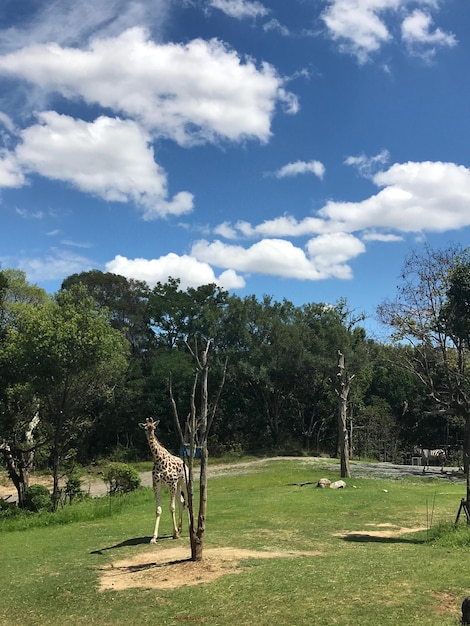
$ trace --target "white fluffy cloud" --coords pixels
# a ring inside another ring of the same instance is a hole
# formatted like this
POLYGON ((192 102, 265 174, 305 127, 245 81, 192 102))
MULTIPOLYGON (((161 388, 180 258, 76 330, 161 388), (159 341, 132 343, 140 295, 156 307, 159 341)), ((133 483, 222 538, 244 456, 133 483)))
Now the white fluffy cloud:
POLYGON ((403 41, 407 44, 412 51, 419 52, 424 50, 428 54, 433 54, 437 46, 443 46, 452 47, 456 45, 457 41, 455 37, 452 33, 445 33, 439 28, 432 30, 432 25, 433 21, 430 15, 416 8, 412 14, 408 16, 403 20, 401 28, 403 41))
POLYGON ((376 174, 373 179, 377 186, 384 187, 378 193, 361 202, 329 202, 319 213, 319 217, 327 221, 333 229, 353 232, 371 228, 379 228, 405 232, 442 232, 470 225, 470 213, 468 209, 470 201, 470 169, 453 163, 435 162, 410 162, 401 164, 395 164, 387 170, 376 174))
POLYGON ((133 202, 144 209, 144 216, 148 219, 158 216, 187 213, 193 206, 191 193, 181 192, 172 199, 168 199, 166 173, 155 163, 149 137, 134 121, 105 117, 100 117, 91 123, 49 111, 38 115, 39 123, 21 131, 21 143, 16 147, 15 154, 16 161, 22 168, 51 179, 67 182, 84 192, 95 194, 108 201, 133 202))
MULTIPOLYGON (((470 226, 470 169, 453 163, 435 162, 396 163, 386 170, 371 175, 371 180, 381 188, 379 192, 360 202, 346 202, 330 201, 313 216, 298 220, 291 216, 282 216, 254 226, 248 222, 224 223, 215 228, 216 234, 227 239, 256 238, 261 240, 247 246, 228 244, 218 240, 211 242, 203 240, 194 244, 191 251, 192 256, 215 267, 230 268, 238 272, 263 274, 295 279, 318 280, 333 277, 343 279, 352 278, 350 261, 365 252, 365 241, 392 242, 401 241, 404 233, 443 232, 470 226), (287 237, 310 237, 304 249, 294 245, 287 237)), ((352 164, 367 168, 387 159, 376 157, 358 157, 358 162, 352 164)))
POLYGON ((278 178, 293 177, 301 174, 312 173, 321 179, 323 178, 325 171, 325 166, 319 161, 313 160, 308 162, 302 161, 298 161, 286 164, 273 174, 278 178))
POLYGON ((88 49, 66 48, 54 43, 33 45, 0 57, 0 72, 27 80, 47 91, 57 91, 67 98, 80 97, 90 104, 97 104, 129 116, 143 124, 156 136, 168 137, 183 145, 199 141, 213 141, 220 138, 235 141, 247 138, 254 138, 264 142, 269 140, 271 119, 279 102, 285 102, 288 112, 297 112, 296 98, 284 89, 284 82, 271 65, 263 64, 258 68, 251 59, 245 62, 232 50, 219 41, 197 39, 185 44, 158 44, 149 39, 148 34, 141 28, 132 28, 116 37, 94 40, 88 49))
POLYGON ((238 19, 262 17, 268 15, 268 10, 261 2, 250 0, 210 0, 210 6, 218 9, 230 16, 238 19))
POLYGON ((182 289, 189 287, 196 287, 210 283, 215 283, 225 289, 240 288, 245 285, 245 280, 232 269, 222 272, 217 278, 212 268, 207 263, 199 261, 194 256, 182 255, 171 253, 156 259, 147 259, 141 258, 131 259, 118 255, 106 264, 106 270, 130 278, 142 280, 152 287, 158 282, 166 282, 169 277, 180 279, 182 289))
POLYGON ((456 44, 455 36, 451 33, 446 33, 438 29, 431 31, 432 18, 422 10, 415 9, 411 14, 407 12, 410 4, 418 5, 429 10, 438 8, 438 0, 415 0, 412 4, 411 0, 328 0, 328 5, 322 14, 322 18, 332 39, 338 42, 341 50, 355 56, 361 64, 366 62, 374 52, 378 51, 382 46, 393 41, 392 19, 403 19, 402 26, 402 36, 406 44, 418 42, 422 45, 447 46, 456 44))
MULTIPOLYGON (((283 216, 254 225, 247 222, 225 223, 219 227, 217 233, 228 238, 237 236, 254 237, 280 237, 307 236, 315 234, 369 232, 369 239, 373 231, 377 240, 379 231, 383 234, 415 232, 441 232, 470 226, 470 168, 447 162, 409 162, 393 164, 389 169, 374 174, 370 179, 382 190, 360 202, 342 202, 331 200, 313 216, 298 220, 291 216, 283 216)), ((366 159, 359 164, 364 166, 366 159)))
POLYGON ((193 245, 191 254, 198 259, 218 267, 230 268, 237 271, 269 275, 295 279, 318 280, 333 277, 345 279, 352 277, 351 269, 346 262, 365 251, 365 247, 363 243, 351 235, 339 233, 316 237, 307 243, 307 253, 302 249, 283 239, 263 239, 247 248, 226 244, 220 241, 209 242, 202 240, 193 245))

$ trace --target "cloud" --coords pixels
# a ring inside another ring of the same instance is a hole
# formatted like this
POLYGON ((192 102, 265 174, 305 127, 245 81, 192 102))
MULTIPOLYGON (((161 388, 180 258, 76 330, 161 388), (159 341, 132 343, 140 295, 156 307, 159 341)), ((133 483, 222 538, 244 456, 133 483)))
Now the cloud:
POLYGON ((25 183, 25 178, 20 165, 16 159, 15 155, 3 149, 0 149, 0 188, 17 188, 22 187, 25 183))
POLYGON ((89 104, 101 106, 137 120, 151 132, 153 137, 169 137, 181 145, 220 140, 238 141, 250 138, 265 142, 271 137, 271 120, 278 104, 283 104, 287 112, 294 113, 299 109, 296 97, 284 89, 284 79, 279 76, 273 67, 265 63, 257 67, 252 60, 243 61, 237 54, 220 41, 196 39, 185 44, 158 44, 149 39, 148 33, 143 28, 132 28, 115 37, 94 40, 87 49, 65 48, 55 43, 32 45, 0 57, 0 73, 23 79, 50 93, 57 92, 67 99, 81 98, 89 104))
POLYGON ((119 202, 132 202, 144 209, 144 219, 150 219, 171 214, 178 215, 192 211, 192 194, 181 192, 168 201, 167 181, 165 172, 154 160, 149 136, 133 121, 101 116, 91 123, 51 111, 38 114, 39 123, 21 131, 21 142, 16 148, 13 160, 25 170, 52 179, 69 183, 81 191, 94 194, 108 201, 119 202))
POLYGON ((229 268, 242 272, 255 273, 302 280, 318 280, 334 277, 343 279, 352 277, 352 272, 346 261, 365 251, 364 244, 351 235, 339 233, 316 237, 307 243, 307 254, 300 248, 295 246, 289 241, 282 239, 263 239, 246 249, 241 246, 229 245, 217 240, 211 243, 201 240, 193 245, 191 253, 194 257, 211 265, 229 268))
POLYGON ((267 15, 269 11, 261 2, 246 0, 210 0, 210 6, 219 9, 229 16, 237 19, 250 18, 263 17, 267 15))
MULTIPOLYGON (((360 63, 364 63, 370 59, 371 55, 379 50, 385 45, 394 41, 393 30, 393 18, 401 17, 411 0, 328 0, 328 5, 321 15, 331 39, 339 43, 340 51, 354 55, 360 63)), ((402 24, 402 39, 408 44, 418 42, 422 45, 455 45, 456 41, 454 35, 446 33, 437 28, 433 33, 429 29, 432 21, 429 15, 416 8, 413 13, 405 17, 402 24)), ((413 3, 431 9, 439 6, 436 0, 417 0, 413 3)))
POLYGON ((236 229, 227 222, 218 225, 213 229, 214 234, 221 236, 227 239, 233 239, 237 238, 238 234, 236 229))
POLYGON ((292 216, 282 216, 253 225, 246 221, 223 225, 225 236, 231 235, 249 237, 296 237, 316 234, 376 232, 382 231, 388 236, 392 230, 396 233, 443 232, 470 226, 470 169, 453 162, 418 162, 396 163, 388 169, 374 174, 370 179, 381 190, 360 202, 345 202, 330 200, 313 216, 298 220, 292 216))
POLYGON ((21 208, 16 208, 15 210, 16 214, 23 218, 28 220, 32 219, 37 220, 41 220, 45 218, 45 214, 44 211, 40 210, 32 211, 34 210, 29 210, 21 208))
POLYGON ((323 178, 325 171, 325 166, 319 161, 313 160, 308 162, 300 161, 289 163, 282 167, 273 174, 277 178, 293 177, 301 174, 312 173, 321 179, 323 178))
POLYGON ((14 134, 17 132, 16 127, 12 119, 8 115, 1 111, 0 112, 0 124, 2 124, 7 130, 10 134, 14 134))
POLYGON ((375 171, 389 161, 390 157, 389 151, 384 149, 376 155, 368 158, 366 155, 362 154, 358 156, 350 156, 345 159, 345 164, 355 167, 364 178, 372 178, 375 171))
POLYGON ((291 32, 285 25, 281 24, 278 20, 273 18, 265 23, 263 26, 263 30, 266 32, 276 32, 285 37, 290 36, 291 32))
POLYGON ((199 286, 210 283, 215 283, 225 289, 245 287, 245 280, 232 269, 222 272, 217 279, 211 266, 191 256, 185 255, 180 256, 174 253, 170 253, 157 259, 147 259, 141 258, 131 259, 118 255, 112 260, 106 263, 106 271, 132 278, 145 281, 151 288, 158 282, 166 282, 169 277, 180 279, 182 289, 199 286))
POLYGON ((64 245, 77 248, 84 248, 84 249, 93 247, 90 243, 76 242, 72 240, 67 240, 65 239, 60 241, 61 244, 64 245))
POLYGON ((376 185, 384 188, 376 194, 360 202, 329 202, 319 211, 318 216, 328 222, 332 228, 352 232, 372 228, 390 229, 402 232, 442 232, 470 225, 470 213, 468 209, 470 201, 470 169, 453 163, 435 162, 409 162, 401 164, 395 164, 387 170, 374 175, 373 180, 376 185))
MULTIPOLYGON (((328 201, 315 215, 299 220, 287 214, 255 225, 245 221, 219 224, 215 233, 228 239, 261 238, 248 246, 228 244, 217 239, 211 242, 202 239, 193 245, 191 253, 197 259, 216 267, 231 268, 238 272, 262 274, 294 279, 315 280, 330 278, 348 279, 352 277, 350 261, 365 252, 365 242, 378 241, 385 243, 401 241, 404 233, 443 232, 470 226, 470 169, 454 163, 436 162, 409 162, 395 164, 370 176, 371 181, 380 188, 378 192, 359 202, 328 201), (310 237, 303 249, 285 238, 310 237)), ((369 172, 372 166, 386 161, 389 154, 384 151, 375 157, 349 157, 351 163, 369 172)))
POLYGON ((248 222, 244 221, 238 221, 233 226, 228 223, 217 227, 217 233, 228 239, 233 239, 241 236, 250 238, 259 237, 296 237, 329 232, 327 220, 316 217, 308 217, 299 221, 294 216, 285 215, 265 221, 260 224, 254 226, 248 222))
POLYGON ((43 258, 35 258, 23 257, 17 260, 13 265, 26 273, 29 282, 33 283, 50 280, 62 280, 63 278, 72 274, 92 270, 95 266, 94 262, 87 258, 70 252, 53 248, 50 253, 43 258))
POLYGON ((364 241, 372 241, 385 242, 383 243, 390 242, 398 242, 403 241, 404 238, 402 236, 391 234, 378 233, 373 231, 368 232, 366 231, 361 238, 364 241))
POLYGON ((412 14, 408 16, 403 20, 401 28, 402 38, 411 51, 418 54, 424 51, 427 56, 434 54, 437 46, 443 46, 452 47, 456 45, 457 41, 455 35, 451 33, 445 33, 439 27, 432 31, 431 28, 433 21, 430 15, 416 8, 412 14))
POLYGON ((105 0, 80 0, 80 2, 71 2, 67 0, 48 0, 48 2, 28 3, 28 13, 22 16, 21 26, 16 25, 0 30, 0 51, 7 52, 28 46, 31 42, 48 44, 53 41, 62 45, 78 46, 88 42, 91 38, 116 36, 126 29, 145 23, 155 34, 162 28, 171 9, 171 0, 105 0))

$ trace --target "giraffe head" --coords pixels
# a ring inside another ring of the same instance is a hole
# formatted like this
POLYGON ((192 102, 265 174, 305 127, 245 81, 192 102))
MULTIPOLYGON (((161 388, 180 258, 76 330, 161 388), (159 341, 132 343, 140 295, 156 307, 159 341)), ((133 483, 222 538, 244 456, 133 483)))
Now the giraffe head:
POLYGON ((139 426, 145 430, 148 437, 155 432, 155 429, 158 425, 160 420, 155 421, 151 418, 147 418, 145 422, 146 423, 139 423, 139 426))

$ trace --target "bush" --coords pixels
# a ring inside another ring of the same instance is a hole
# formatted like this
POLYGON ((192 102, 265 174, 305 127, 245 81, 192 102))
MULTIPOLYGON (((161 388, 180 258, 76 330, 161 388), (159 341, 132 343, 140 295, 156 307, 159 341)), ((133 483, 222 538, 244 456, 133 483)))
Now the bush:
POLYGON ((16 517, 21 514, 20 510, 14 502, 8 502, 6 499, 0 498, 0 519, 4 519, 9 518, 16 517))
POLYGON ((70 502, 78 497, 81 498, 85 495, 82 489, 82 484, 81 477, 79 473, 74 471, 68 476, 65 488, 65 493, 66 499, 68 498, 70 502))
POLYGON ((140 477, 137 471, 129 465, 122 463, 110 463, 103 473, 103 480, 108 486, 108 490, 110 495, 129 492, 135 490, 140 487, 141 481, 140 477))
POLYGON ((35 512, 46 509, 50 509, 51 502, 49 490, 45 486, 37 484, 38 485, 32 485, 26 489, 24 499, 24 509, 35 512))

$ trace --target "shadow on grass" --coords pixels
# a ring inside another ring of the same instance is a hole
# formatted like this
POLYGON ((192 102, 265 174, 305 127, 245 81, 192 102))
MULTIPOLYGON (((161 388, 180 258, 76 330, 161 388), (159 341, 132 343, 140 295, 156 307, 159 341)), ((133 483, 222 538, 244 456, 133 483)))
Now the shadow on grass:
POLYGON ((177 566, 186 564, 193 561, 189 558, 175 560, 162 562, 152 562, 126 566, 122 567, 118 567, 114 566, 112 570, 121 570, 127 573, 136 573, 152 569, 162 568, 166 568, 170 566, 177 566))
POLYGON ((405 537, 392 537, 381 535, 373 535, 365 533, 349 533, 343 537, 343 540, 347 542, 368 543, 400 544, 401 543, 419 545, 427 543, 426 539, 411 538, 405 537))
MULTIPOLYGON (((117 549, 130 546, 135 546, 145 544, 149 544, 151 537, 149 536, 147 537, 140 537, 128 539, 114 545, 99 549, 91 551, 90 554, 103 554, 105 551, 117 549)), ((173 536, 170 535, 166 536, 162 536, 158 538, 159 542, 163 540, 169 539, 173 540, 173 536)))

